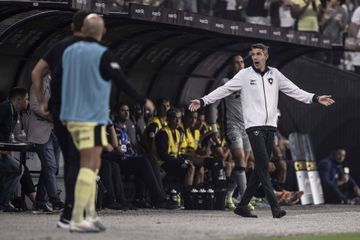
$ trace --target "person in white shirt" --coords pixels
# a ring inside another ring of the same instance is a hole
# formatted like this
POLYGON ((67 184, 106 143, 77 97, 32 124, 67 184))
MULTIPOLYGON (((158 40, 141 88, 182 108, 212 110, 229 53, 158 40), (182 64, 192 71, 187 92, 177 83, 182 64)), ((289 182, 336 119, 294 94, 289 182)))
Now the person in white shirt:
MULTIPOLYGON (((356 38, 358 42, 360 38, 360 30, 359 32, 360 26, 360 6, 358 7, 357 7, 353 13, 352 18, 351 16, 351 21, 348 32, 350 37, 356 38)), ((356 73, 360 73, 360 54, 357 52, 349 52, 351 60, 351 64, 352 64, 356 73)))
POLYGON ((234 211, 235 214, 245 217, 258 217, 247 208, 248 204, 261 183, 271 208, 273 217, 280 218, 286 215, 285 211, 281 209, 275 197, 269 174, 267 168, 274 142, 274 135, 277 125, 277 111, 279 91, 295 99, 308 104, 313 103, 318 103, 325 106, 329 106, 336 102, 328 95, 318 96, 314 94, 306 92, 298 87, 283 75, 278 69, 267 66, 267 60, 269 56, 267 46, 260 43, 251 45, 251 55, 253 66, 241 70, 230 80, 224 85, 214 90, 214 91, 200 99, 191 100, 189 108, 192 112, 203 106, 213 103, 218 100, 226 97, 232 93, 241 90, 241 98, 243 109, 245 128, 248 135, 255 159, 255 167, 254 172, 248 182, 246 190, 242 199, 234 211))

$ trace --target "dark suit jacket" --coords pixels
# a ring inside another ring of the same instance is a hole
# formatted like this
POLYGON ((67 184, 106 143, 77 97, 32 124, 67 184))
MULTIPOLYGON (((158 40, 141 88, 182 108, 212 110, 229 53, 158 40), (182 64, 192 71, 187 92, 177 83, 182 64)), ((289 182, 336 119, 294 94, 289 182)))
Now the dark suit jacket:
POLYGON ((7 100, 1 103, 0 104, 0 142, 7 142, 9 141, 10 135, 16 123, 17 118, 17 114, 10 101, 7 100))
POLYGON ((335 195, 338 199, 345 201, 347 200, 346 196, 345 196, 337 185, 337 181, 342 177, 343 171, 341 165, 337 164, 336 163, 332 156, 330 156, 320 161, 318 165, 318 170, 320 177, 325 196, 335 195))

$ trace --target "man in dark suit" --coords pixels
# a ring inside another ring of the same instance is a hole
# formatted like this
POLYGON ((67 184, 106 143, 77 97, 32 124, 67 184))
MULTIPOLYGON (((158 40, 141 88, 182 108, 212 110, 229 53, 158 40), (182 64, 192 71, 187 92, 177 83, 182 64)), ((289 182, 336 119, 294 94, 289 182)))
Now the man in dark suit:
MULTIPOLYGON (((26 110, 28 105, 28 94, 26 90, 22 88, 16 87, 10 91, 9 98, 0 104, 0 142, 10 142, 14 140, 14 133, 13 133, 16 122, 18 118, 18 113, 26 110)), ((11 205, 10 200, 15 191, 16 187, 19 182, 23 172, 19 170, 21 164, 7 153, 9 152, 0 152, 0 170, 1 174, 0 183, 0 211, 15 211, 16 209, 11 205)))

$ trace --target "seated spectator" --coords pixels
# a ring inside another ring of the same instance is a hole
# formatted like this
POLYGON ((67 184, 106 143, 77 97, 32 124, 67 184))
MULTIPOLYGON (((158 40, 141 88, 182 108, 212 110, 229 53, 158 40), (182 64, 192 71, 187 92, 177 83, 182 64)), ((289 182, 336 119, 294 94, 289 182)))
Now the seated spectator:
POLYGON ((217 132, 210 132, 210 131, 203 136, 201 138, 197 152, 201 157, 196 161, 203 160, 202 163, 203 164, 207 174, 207 178, 205 178, 205 183, 217 189, 226 188, 229 183, 229 177, 234 167, 234 163, 231 158, 231 154, 229 150, 225 145, 224 137, 220 133, 220 129, 219 124, 217 127, 219 131, 217 132))
POLYGON ((194 185, 200 184, 198 182, 194 182, 195 176, 195 166, 189 159, 185 159, 181 157, 180 152, 180 147, 182 140, 181 141, 182 136, 178 128, 181 122, 181 113, 179 109, 174 108, 167 111, 168 126, 163 127, 157 134, 155 139, 156 151, 158 158, 159 163, 161 167, 166 173, 168 175, 176 178, 184 182, 185 188, 190 189, 194 185))
MULTIPOLYGON (((187 130, 182 130, 183 134, 183 138, 180 151, 183 157, 190 160, 196 167, 196 171, 203 169, 211 174, 211 181, 207 181, 207 184, 211 185, 216 188, 220 187, 222 180, 225 184, 225 170, 231 171, 232 171, 232 166, 231 157, 230 153, 228 149, 224 148, 225 142, 224 138, 218 135, 214 136, 211 135, 211 140, 205 136, 204 136, 203 140, 199 130, 195 128, 198 116, 197 112, 192 112, 186 109, 184 117, 184 128, 187 130), (200 144, 200 138, 203 142, 202 144, 206 147, 199 148, 200 144), (224 170, 224 162, 225 164, 225 168, 224 170)), ((196 174, 198 176, 197 171, 196 174)))
POLYGON ((194 155, 198 147, 198 146, 200 139, 200 131, 195 127, 197 120, 198 116, 198 112, 192 112, 187 109, 186 111, 185 109, 185 114, 183 120, 183 126, 178 129, 182 131, 183 137, 181 145, 180 154, 185 155, 194 155))
MULTIPOLYGON (((227 193, 225 199, 225 207, 231 210, 235 209, 235 205, 232 199, 234 191, 237 186, 235 182, 231 176, 233 172, 235 166, 235 162, 233 161, 231 153, 228 147, 225 146, 225 140, 220 131, 220 127, 218 127, 218 132, 208 132, 202 140, 200 145, 201 147, 201 151, 205 156, 221 160, 221 164, 219 164, 219 169, 211 169, 212 175, 211 179, 218 179, 214 184, 215 188, 221 186, 221 182, 227 184, 222 187, 227 187, 227 193), (223 172, 222 166, 224 165, 225 173, 224 175, 220 174, 223 172)), ((210 160, 208 157, 206 160, 210 160)))
MULTIPOLYGON (((142 155, 138 154, 131 144, 128 133, 126 129, 126 121, 129 120, 129 109, 128 105, 124 103, 120 103, 115 110, 115 119, 113 127, 115 131, 111 130, 109 134, 116 134, 117 140, 113 152, 108 152, 102 157, 115 161, 120 167, 120 169, 124 174, 133 175, 145 185, 150 194, 153 206, 158 208, 173 209, 178 207, 172 203, 166 200, 159 169, 154 159, 153 159, 148 155, 142 155)), ((134 204, 143 201, 144 194, 139 190, 143 189, 138 185, 136 189, 135 200, 134 204)))
POLYGON ((155 116, 155 106, 153 102, 152 102, 149 98, 148 103, 144 108, 144 114, 143 114, 146 125, 148 125, 150 120, 155 116))
POLYGON ((205 114, 203 110, 201 109, 199 110, 198 111, 198 116, 195 126, 195 128, 199 130, 200 132, 200 136, 203 136, 209 131, 209 127, 207 123, 206 122, 205 118, 205 114))
POLYGON ((145 133, 145 137, 147 141, 147 145, 148 151, 153 153, 154 155, 155 153, 155 147, 154 145, 155 137, 158 132, 162 127, 167 126, 166 112, 170 109, 170 100, 167 98, 160 98, 156 103, 156 114, 149 122, 146 128, 145 133))
POLYGON ((110 144, 103 149, 102 158, 102 162, 101 167, 99 172, 100 178, 106 189, 103 200, 102 207, 117 210, 123 209, 121 210, 135 209, 132 205, 127 202, 124 191, 124 186, 121 173, 119 164, 112 160, 108 158, 110 152, 114 150, 113 146, 117 146, 118 142, 115 131, 111 122, 107 127, 108 141, 110 144), (113 131, 113 133, 109 132, 113 131))
POLYGON ((348 168, 343 168, 343 163, 346 157, 346 151, 343 147, 338 147, 334 152, 334 153, 319 162, 318 169, 320 177, 326 203, 333 203, 337 204, 342 203, 349 203, 355 198, 360 197, 360 189, 358 185, 352 177, 350 176, 348 168))
MULTIPOLYGON (((18 113, 26 110, 28 105, 28 94, 26 90, 22 88, 16 87, 10 91, 9 98, 0 104, 0 142, 5 142, 14 141, 14 128, 18 119, 18 113)), ((7 152, 1 152, 0 161, 1 182, 0 201, 0 210, 5 211, 18 211, 11 204, 10 202, 15 192, 17 186, 22 176, 23 172, 20 168, 20 163, 15 159, 7 152)))
POLYGON ((132 113, 129 120, 126 122, 127 128, 127 129, 133 131, 130 133, 129 131, 130 139, 130 140, 134 146, 138 146, 141 145, 141 147, 145 149, 146 145, 145 134, 146 127, 146 123, 144 113, 145 109, 138 104, 137 104, 132 108, 132 113))

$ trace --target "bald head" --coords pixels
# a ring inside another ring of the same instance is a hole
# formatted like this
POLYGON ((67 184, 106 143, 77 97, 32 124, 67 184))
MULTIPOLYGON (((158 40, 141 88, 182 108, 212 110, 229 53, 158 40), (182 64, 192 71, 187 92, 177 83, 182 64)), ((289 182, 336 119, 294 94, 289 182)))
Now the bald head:
POLYGON ((84 23, 82 29, 83 34, 87 37, 90 37, 95 39, 99 41, 101 41, 103 35, 105 31, 105 26, 104 21, 102 17, 96 14, 90 14, 85 18, 84 23))

